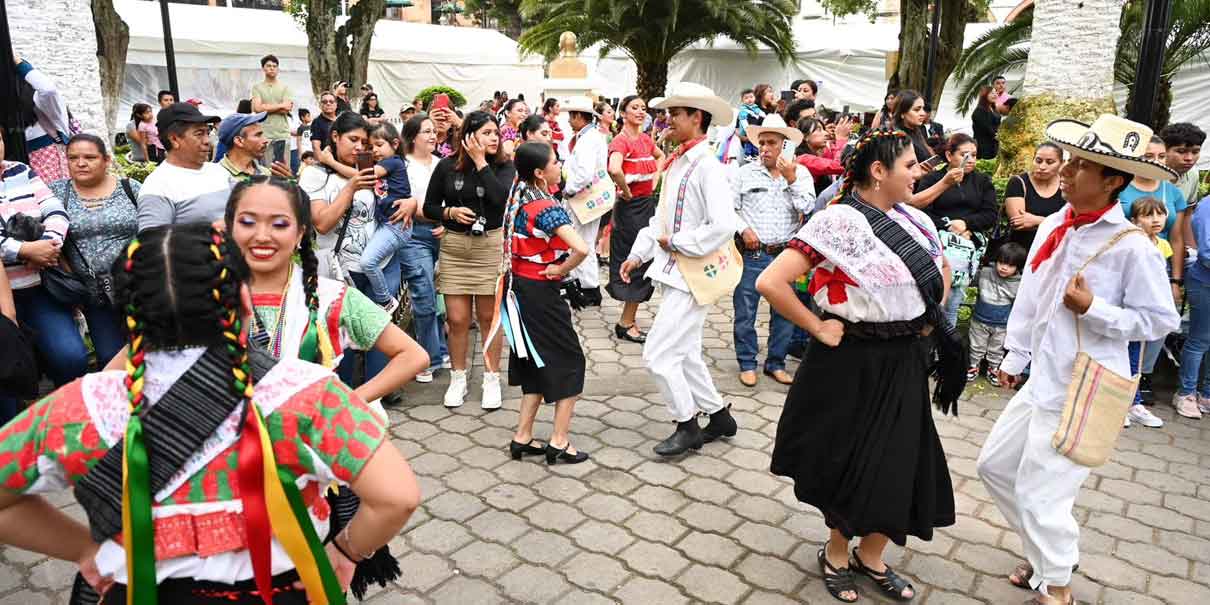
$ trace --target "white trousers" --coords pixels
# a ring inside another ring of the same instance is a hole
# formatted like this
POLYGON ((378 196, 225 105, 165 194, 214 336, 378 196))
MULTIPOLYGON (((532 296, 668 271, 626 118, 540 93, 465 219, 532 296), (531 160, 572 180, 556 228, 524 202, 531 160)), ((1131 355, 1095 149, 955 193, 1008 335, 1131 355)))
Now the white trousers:
POLYGON ((600 268, 598 264, 598 257, 596 251, 596 242, 601 220, 598 218, 586 224, 580 223, 574 211, 568 210, 574 227, 578 235, 585 240, 588 248, 588 254, 584 261, 569 273, 569 278, 579 281, 580 286, 586 289, 599 288, 600 284, 600 268))
POLYGON ((661 287, 663 299, 647 337, 643 350, 643 358, 647 367, 653 374, 670 413, 678 423, 694 419, 699 410, 708 414, 722 410, 725 405, 713 382, 702 354, 702 332, 709 307, 698 304, 690 293, 671 287, 661 287))
POLYGON ((1072 513, 1074 502, 1091 469, 1079 465, 1058 453, 1051 445, 1051 439, 1060 421, 1060 411, 1038 409, 1031 400, 1030 389, 1026 387, 1014 396, 993 427, 980 453, 977 468, 982 481, 1004 517, 1021 538, 1026 557, 1034 570, 1030 585, 1045 594, 1047 586, 1069 587, 1073 567, 1079 560, 1079 526, 1072 513))

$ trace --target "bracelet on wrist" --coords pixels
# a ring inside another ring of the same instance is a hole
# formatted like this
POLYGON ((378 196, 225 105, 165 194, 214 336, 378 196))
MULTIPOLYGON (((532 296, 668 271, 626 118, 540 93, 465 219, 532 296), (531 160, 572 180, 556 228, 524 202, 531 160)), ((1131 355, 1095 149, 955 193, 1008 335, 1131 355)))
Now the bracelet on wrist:
POLYGON ((351 521, 342 530, 338 536, 339 539, 342 535, 343 536, 346 547, 360 558, 351 558, 352 561, 357 562, 371 558, 374 553, 364 554, 354 547, 352 542, 350 533, 351 521))
POLYGON ((1180 285, 1184 285, 1184 279, 1182 278, 1170 278, 1169 280, 1171 284, 1180 285))
POLYGON ((341 547, 338 540, 334 539, 331 543, 337 550, 339 553, 352 563, 356 564, 358 561, 341 547))

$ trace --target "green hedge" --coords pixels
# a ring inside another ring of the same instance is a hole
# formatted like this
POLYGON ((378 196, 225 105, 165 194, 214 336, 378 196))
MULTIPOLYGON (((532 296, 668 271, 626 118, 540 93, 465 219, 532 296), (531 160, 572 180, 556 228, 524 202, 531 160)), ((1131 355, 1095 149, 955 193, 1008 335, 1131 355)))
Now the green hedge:
POLYGON ((427 108, 431 102, 434 96, 440 93, 444 93, 448 95, 454 107, 461 107, 465 105, 467 101, 464 95, 455 89, 447 86, 432 86, 422 90, 417 96, 422 102, 423 106, 427 108))

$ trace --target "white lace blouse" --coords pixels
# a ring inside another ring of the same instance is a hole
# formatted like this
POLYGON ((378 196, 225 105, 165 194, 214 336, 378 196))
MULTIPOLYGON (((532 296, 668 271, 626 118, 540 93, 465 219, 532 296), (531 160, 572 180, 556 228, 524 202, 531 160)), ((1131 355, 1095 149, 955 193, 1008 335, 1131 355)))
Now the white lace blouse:
MULTIPOLYGON (((852 322, 882 323, 913 320, 924 313, 925 306, 913 276, 900 258, 874 234, 870 224, 858 210, 844 204, 832 204, 812 216, 791 241, 789 246, 803 254, 813 263, 814 273, 809 283, 808 291, 822 311, 852 322)), ((921 211, 904 204, 898 204, 887 214, 910 234, 930 254, 940 271, 943 263, 943 249, 933 221, 921 211)))

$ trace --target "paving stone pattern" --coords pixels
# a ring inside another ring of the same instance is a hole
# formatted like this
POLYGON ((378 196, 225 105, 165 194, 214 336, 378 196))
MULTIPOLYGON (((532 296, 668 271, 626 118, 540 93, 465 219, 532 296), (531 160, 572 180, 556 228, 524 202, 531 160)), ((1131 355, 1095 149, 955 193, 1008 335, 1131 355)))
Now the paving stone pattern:
MULTIPOLYGON (((786 389, 765 376, 754 390, 739 385, 731 337, 730 300, 709 317, 704 337, 705 354, 741 428, 736 438, 673 461, 659 459, 650 449, 674 428, 641 359, 641 346, 616 340, 611 331, 620 309, 614 302, 576 314, 589 365, 585 397, 578 403, 572 429, 574 444, 594 456, 582 465, 549 467, 537 457, 512 462, 505 449, 515 427, 519 390, 508 389, 504 409, 488 413, 479 408, 479 363, 466 406, 451 411, 439 404, 447 381, 443 372, 431 385, 409 385, 405 405, 390 410, 393 440, 410 461, 420 479, 424 502, 393 546, 405 575, 397 584, 373 592, 367 602, 379 604, 624 603, 651 605, 686 603, 835 603, 823 587, 814 556, 828 535, 820 514, 795 500, 790 482, 768 474, 769 455, 786 389)), ((1154 408, 1168 424, 1163 429, 1128 428, 1112 461, 1092 473, 1074 511, 1081 524, 1081 568, 1073 583, 1081 604, 1210 604, 1210 423, 1176 418, 1168 406, 1154 408)), ((887 562, 916 583, 919 604, 1020 603, 1029 596, 1003 579, 1020 558, 1020 541, 1008 528, 974 471, 978 451, 1008 397, 981 380, 970 388, 959 418, 935 417, 950 463, 958 515, 957 525, 939 530, 931 542, 910 540, 906 549, 890 546, 887 562)), ((20 551, 0 548, 0 605, 65 603, 73 567, 20 551)), ((535 432, 540 439, 550 434, 551 408, 542 409, 535 432)), ((65 493, 53 500, 79 519, 83 511, 65 493)), ((869 582, 860 582, 864 602, 881 602, 869 582)), ((655 306, 643 306, 640 323, 649 327, 655 306)))

